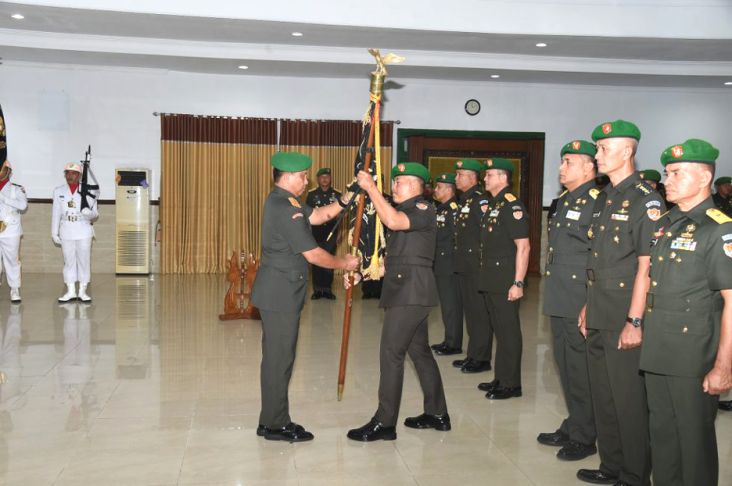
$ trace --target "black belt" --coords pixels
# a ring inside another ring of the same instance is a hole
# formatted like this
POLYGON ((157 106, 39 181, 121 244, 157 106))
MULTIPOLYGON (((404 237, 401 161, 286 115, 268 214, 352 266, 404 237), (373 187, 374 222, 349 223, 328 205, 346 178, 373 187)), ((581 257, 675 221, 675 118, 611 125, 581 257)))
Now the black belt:
POLYGON ((617 278, 633 278, 638 270, 634 267, 615 267, 617 268, 599 269, 586 269, 587 280, 592 282, 601 280, 617 278))
POLYGON ((676 312, 703 313, 722 311, 724 302, 721 298, 717 299, 707 299, 700 301, 691 301, 688 299, 681 299, 677 296, 664 295, 660 295, 648 292, 646 296, 646 306, 647 310, 653 310, 654 308, 661 309, 665 311, 676 312))

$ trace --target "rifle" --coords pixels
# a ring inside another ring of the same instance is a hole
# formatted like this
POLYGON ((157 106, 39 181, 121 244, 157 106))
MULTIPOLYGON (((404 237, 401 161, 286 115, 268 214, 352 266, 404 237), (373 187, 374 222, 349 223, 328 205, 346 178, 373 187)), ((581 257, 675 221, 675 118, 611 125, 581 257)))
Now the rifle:
POLYGON ((91 158, 91 146, 89 145, 86 151, 84 160, 80 161, 82 165, 82 175, 79 189, 79 193, 81 197, 81 210, 89 209, 90 207, 87 197, 90 197, 96 199, 99 193, 100 186, 90 168, 91 158), (90 184, 88 178, 90 174, 95 184, 90 184))

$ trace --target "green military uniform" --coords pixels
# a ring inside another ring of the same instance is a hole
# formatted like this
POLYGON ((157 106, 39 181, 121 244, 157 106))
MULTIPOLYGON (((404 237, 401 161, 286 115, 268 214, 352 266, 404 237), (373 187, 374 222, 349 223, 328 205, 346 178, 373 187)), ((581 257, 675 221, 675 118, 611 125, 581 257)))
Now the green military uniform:
MULTIPOLYGON (((640 367, 644 371, 650 416, 650 430, 654 484, 680 486, 714 486, 718 484, 718 456, 714 423, 716 417, 718 396, 705 393, 702 387, 703 378, 713 368, 720 338, 720 324, 723 301, 719 290, 732 289, 732 220, 714 206, 710 197, 686 213, 675 207, 659 219, 652 249, 651 286, 648 293, 640 367)), ((706 142, 693 140, 667 149, 662 157, 663 164, 687 161, 699 161, 713 165, 719 152, 706 142), (674 158, 674 148, 677 153, 680 146, 682 154, 674 158)))
MULTIPOLYGON (((519 300, 508 301, 508 291, 514 285, 517 249, 515 240, 529 238, 529 226, 528 213, 523 203, 506 187, 481 206, 480 245, 480 255, 478 287, 489 314, 490 324, 495 334, 497 342, 496 348, 495 377, 497 384, 504 388, 516 388, 521 387, 522 338, 519 315, 519 300)), ((494 168, 504 168, 499 165, 494 168)), ((495 162, 500 159, 491 159, 495 162)))
MULTIPOLYGON (((716 191, 713 195, 713 201, 716 206, 728 216, 732 216, 732 199, 723 196, 716 191)), ((725 184, 732 184, 732 178, 726 176, 717 178, 714 182, 714 185, 717 190, 720 185, 725 184)))
MULTIPOLYGON (((440 304, 442 318, 445 329, 444 343, 448 348, 462 349, 463 333, 463 306, 460 292, 458 276, 455 272, 454 256, 455 234, 455 223, 459 208, 456 197, 448 201, 439 204, 436 209, 436 223, 437 229, 436 248, 434 266, 434 272, 440 304)), ((443 174, 435 181, 440 182, 454 183, 454 174, 443 174)))
MULTIPOLYGON (((638 372, 640 349, 618 350, 619 335, 626 324, 639 257, 649 255, 656 221, 665 210, 663 201, 659 194, 641 180, 637 171, 616 185, 609 184, 605 187, 596 201, 592 224, 589 233, 592 243, 587 273, 588 288, 586 321, 587 331, 588 365, 601 463, 600 471, 615 476, 632 486, 649 485, 650 457, 648 435, 648 416, 643 381, 638 372)), ((641 138, 636 126, 619 120, 598 126, 593 133, 593 140, 614 137, 641 138)))
MULTIPOLYGON (((458 275, 468 336, 467 359, 478 362, 490 362, 492 355, 493 330, 489 318, 487 309, 478 290, 478 275, 480 264, 480 223, 482 215, 481 207, 488 203, 489 197, 478 184, 462 193, 459 198, 459 208, 455 229, 455 248, 454 257, 455 271, 458 275)), ((480 171, 481 164, 477 161, 468 160, 458 162, 456 169, 467 169, 480 171), (477 166, 472 165, 474 161, 477 166)))
MULTIPOLYGON (((550 215, 548 231, 549 246, 546 261, 543 313, 550 316, 553 339, 553 348, 569 417, 562 422, 559 430, 571 440, 586 445, 595 445, 596 434, 587 365, 586 342, 578 330, 578 316, 586 300, 586 272, 590 241, 587 234, 591 223, 594 204, 600 192, 593 179, 570 191, 564 191, 558 199, 555 210, 550 215)), ((579 140, 567 143, 560 152, 561 157, 568 153, 595 156, 596 149, 591 143, 579 140)))
MULTIPOLYGON (((312 226, 312 232, 315 239, 319 246, 327 251, 331 254, 335 254, 337 245, 337 234, 334 234, 329 241, 328 236, 335 226, 335 221, 331 220, 321 225, 312 226)), ((341 193, 331 187, 325 191, 318 187, 308 192, 306 200, 306 204, 312 208, 316 208, 326 206, 336 202, 341 195, 341 193)), ((326 295, 332 295, 333 270, 312 265, 313 291, 320 292, 326 295)), ((318 171, 316 177, 325 174, 330 174, 330 169, 324 168, 318 171)))
MULTIPOLYGON (((374 418, 384 426, 391 427, 395 425, 398 417, 402 392, 405 354, 409 355, 415 367, 424 396, 424 413, 432 415, 447 415, 447 407, 440 373, 428 343, 427 318, 431 308, 437 305, 437 293, 434 275, 432 270, 436 244, 435 207, 420 195, 405 201, 396 206, 397 211, 404 213, 409 219, 409 230, 392 231, 387 241, 384 279, 380 305, 385 311, 380 347, 379 405, 374 418)), ((423 171, 415 170, 416 164, 403 163, 393 168, 392 178, 402 175, 416 175, 428 180, 429 174, 422 165, 423 171)))
MULTIPOLYGON (((289 414, 288 387, 294 362, 299 326, 300 314, 305 301, 308 279, 308 264, 302 253, 314 249, 318 246, 312 235, 309 218, 314 209, 301 205, 295 195, 279 187, 275 186, 266 199, 263 212, 262 241, 262 253, 260 265, 252 290, 251 302, 261 311, 263 332, 262 343, 261 384, 262 406, 259 424, 272 429, 280 429, 292 422, 289 414)), ((301 166, 294 164, 292 172, 301 166)))

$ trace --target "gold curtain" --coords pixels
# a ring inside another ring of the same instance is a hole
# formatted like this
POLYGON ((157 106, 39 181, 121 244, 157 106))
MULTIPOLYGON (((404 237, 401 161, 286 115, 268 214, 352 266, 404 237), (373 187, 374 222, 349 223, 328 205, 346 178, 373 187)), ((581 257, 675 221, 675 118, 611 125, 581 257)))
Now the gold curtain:
POLYGON ((227 271, 227 263, 233 251, 246 251, 258 255, 260 244, 260 223, 263 204, 271 186, 270 156, 276 151, 277 121, 269 119, 238 119, 181 115, 161 115, 161 193, 160 210, 162 229, 161 254, 162 273, 219 273, 227 271))

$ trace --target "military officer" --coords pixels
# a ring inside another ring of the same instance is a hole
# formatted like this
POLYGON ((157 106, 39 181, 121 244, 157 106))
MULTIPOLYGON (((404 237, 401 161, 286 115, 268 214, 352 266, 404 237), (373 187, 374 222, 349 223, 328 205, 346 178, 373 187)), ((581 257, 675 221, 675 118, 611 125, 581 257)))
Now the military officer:
POLYGON ((456 222, 454 264, 460 286, 460 292, 463 305, 468 336, 467 358, 454 361, 453 365, 465 373, 473 373, 491 370, 491 366, 493 331, 485 303, 478 290, 478 275, 480 264, 480 227, 482 214, 481 207, 487 204, 489 198, 478 183, 480 174, 485 167, 481 162, 473 159, 464 159, 456 162, 456 188, 461 192, 458 203, 459 209, 456 222))
POLYGON ((659 193, 664 200, 667 210, 674 206, 674 204, 668 201, 666 197, 666 192, 664 184, 661 181, 662 176, 661 176, 660 172, 654 169, 649 169, 640 171, 640 175, 641 179, 648 183, 651 187, 659 193))
POLYGON ((656 222, 665 209, 662 197, 642 180, 634 167, 635 155, 641 134, 637 126, 623 119, 597 125, 591 136, 597 145, 596 159, 599 171, 609 176, 610 181, 596 201, 589 233, 592 243, 588 266, 588 298, 586 306, 580 313, 580 329, 587 339, 588 366, 601 465, 598 469, 580 469, 576 475, 583 481, 602 484, 645 486, 649 485, 650 461, 647 406, 642 378, 638 373, 645 295, 649 287, 650 245, 656 222))
POLYGON ((651 252, 651 286, 648 293, 640 367, 644 371, 650 417, 650 434, 654 485, 717 486, 719 469, 715 425, 719 395, 732 388, 732 219, 714 206, 710 188, 719 151, 706 141, 692 139, 667 148, 661 155, 661 163, 666 167, 668 198, 678 205, 662 216, 658 222, 651 252))
POLYGON ((21 263, 19 257, 20 240, 23 233, 21 222, 21 213, 27 209, 27 200, 25 189, 21 186, 10 182, 12 168, 9 161, 5 160, 0 168, 0 274, 4 270, 8 285, 10 289, 10 302, 17 303, 21 301, 20 291, 21 283, 21 263))
POLYGON ((578 460, 596 453, 596 435, 588 372, 585 340, 577 330, 578 317, 586 298, 586 267, 590 249, 589 230, 595 201, 600 193, 595 183, 596 172, 594 158, 597 151, 593 143, 583 140, 574 140, 564 145, 560 152, 559 181, 566 189, 558 199, 555 211, 550 215, 549 240, 544 291, 544 313, 550 317, 555 361, 557 365, 568 414, 558 430, 552 433, 542 433, 536 438, 542 444, 561 447, 557 454, 558 458, 564 460, 578 460))
POLYGON ((522 396, 521 377, 522 337, 520 328, 519 303, 523 296, 530 249, 528 214, 524 205, 511 191, 510 184, 513 166, 510 160, 499 158, 493 158, 486 161, 487 168, 484 179, 486 192, 492 195, 487 204, 481 205, 480 260, 478 282, 478 288, 489 314, 490 323, 497 341, 496 350, 495 377, 493 381, 479 384, 478 388, 487 392, 486 397, 490 399, 507 399, 522 396))
POLYGON ((435 180, 436 184, 434 194, 438 204, 436 212, 437 240, 434 267, 434 271, 440 303, 441 312, 445 333, 443 342, 431 346, 437 355, 450 355, 462 353, 463 323, 463 309, 459 286, 458 278, 454 271, 453 255, 455 240, 455 222, 459 207, 457 203, 455 183, 455 173, 445 173, 438 176, 435 180))
POLYGON ((713 196, 713 200, 716 206, 729 216, 732 216, 732 178, 728 176, 718 177, 714 182, 715 192, 713 196))
MULTIPOLYGON (((322 168, 317 171, 316 175, 318 187, 309 192, 305 201, 310 207, 315 208, 326 206, 335 202, 340 198, 341 193, 332 187, 331 168, 322 168)), ((311 299, 315 300, 323 297, 332 300, 336 298, 332 292, 333 270, 314 266, 312 267, 313 289, 313 293, 311 299)), ((333 229, 335 224, 333 220, 320 225, 312 226, 312 232, 315 239, 319 246, 332 254, 335 254, 337 241, 337 235, 335 235, 328 241, 328 236, 333 229)))
POLYGON ((87 197, 89 207, 82 210, 81 205, 81 196, 79 192, 82 169, 78 163, 68 163, 64 169, 66 184, 54 188, 52 210, 51 235, 54 243, 61 245, 64 259, 63 276, 67 289, 66 293, 57 300, 62 303, 78 299, 84 302, 91 302, 91 297, 87 294, 87 289, 91 276, 90 266, 91 254, 91 246, 94 233, 92 222, 98 218, 96 198, 87 197), (77 295, 76 284, 78 280, 79 288, 77 295))
POLYGON ((317 245, 311 231, 311 225, 320 225, 334 218, 345 204, 341 201, 314 209, 300 204, 299 198, 307 186, 307 171, 312 164, 309 156, 295 152, 276 152, 269 161, 273 168, 274 187, 268 196, 263 211, 262 244, 262 258, 252 290, 251 301, 260 311, 262 319, 262 358, 260 379, 262 404, 257 434, 268 440, 282 440, 292 442, 312 440, 314 435, 291 421, 289 413, 288 388, 294 362, 298 334, 300 314, 306 295, 308 276, 308 263, 325 268, 355 270, 359 260, 354 256, 335 257, 317 245))
POLYGON ((408 353, 414 364, 424 397, 424 414, 405 419, 405 426, 420 429, 430 428, 447 432, 451 427, 440 372, 429 346, 427 320, 431 308, 437 305, 437 291, 432 269, 436 244, 436 225, 434 205, 423 198, 424 183, 430 176, 426 167, 419 162, 398 163, 392 170, 394 208, 380 193, 370 174, 362 171, 357 176, 359 184, 368 194, 382 223, 392 231, 387 241, 383 291, 379 306, 385 309, 380 348, 379 406, 373 418, 364 426, 348 431, 347 438, 358 441, 393 440, 397 437, 395 428, 400 406, 403 382, 405 355, 408 353))

